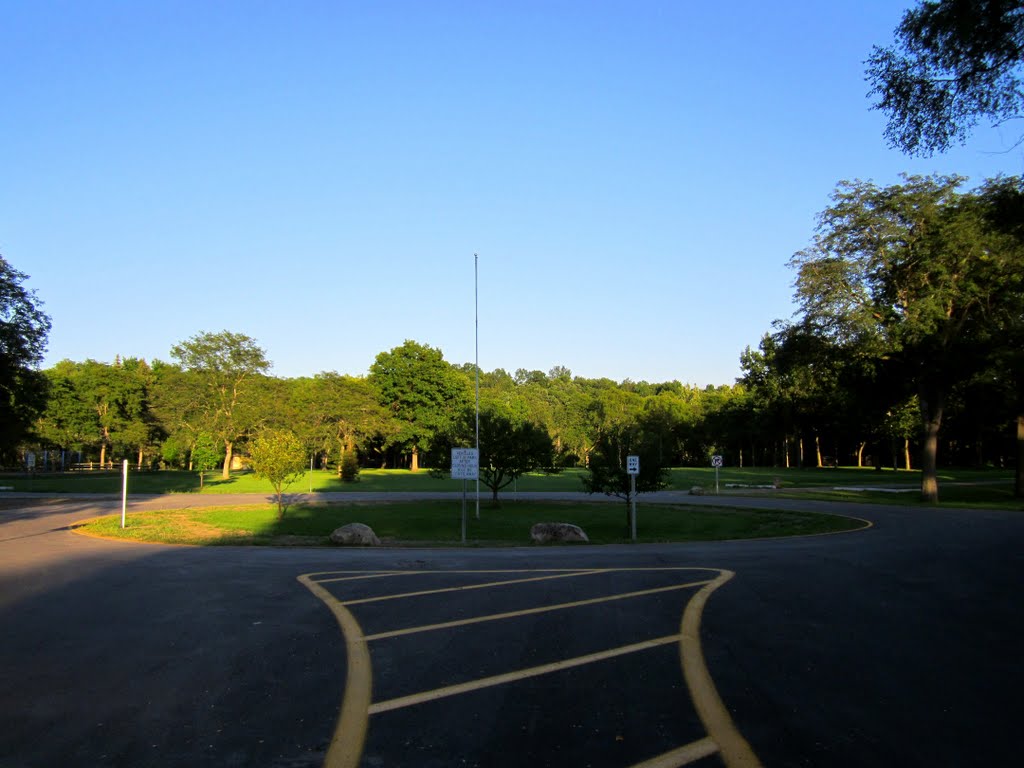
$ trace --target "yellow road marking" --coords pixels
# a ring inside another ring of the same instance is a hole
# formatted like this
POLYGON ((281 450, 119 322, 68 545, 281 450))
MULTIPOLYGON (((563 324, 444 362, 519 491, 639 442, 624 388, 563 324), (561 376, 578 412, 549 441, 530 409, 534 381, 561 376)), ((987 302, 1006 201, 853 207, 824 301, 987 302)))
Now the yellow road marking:
POLYGON ((709 736, 695 742, 634 765, 630 768, 679 768, 710 756, 719 751, 718 746, 709 736))
POLYGON ((492 676, 372 704, 368 709, 371 715, 415 705, 486 688, 518 681, 645 650, 680 641, 680 635, 671 635, 608 650, 503 674, 492 676))
POLYGON ((362 754, 368 723, 368 707, 372 697, 372 674, 369 652, 360 626, 352 614, 346 609, 323 587, 313 581, 305 574, 297 579, 329 607, 338 622, 346 642, 347 660, 346 680, 340 714, 324 762, 324 768, 357 768, 362 754))
POLYGON ((515 579, 452 587, 381 596, 345 601, 341 604, 349 606, 421 596, 481 589, 533 582, 598 574, 608 573, 610 569, 596 569, 592 570, 577 571, 546 576, 521 579, 515 579))
POLYGON ((562 603, 539 607, 476 617, 434 624, 388 631, 365 636, 363 640, 371 641, 418 633, 451 628, 491 621, 500 620, 614 601, 634 598, 709 584, 709 580, 667 586, 632 592, 562 603))
POLYGON ((697 712, 710 737, 720 748, 722 760, 728 768, 761 768, 761 764, 749 745, 736 728, 714 685, 705 663, 700 640, 700 625, 704 607, 710 594, 733 577, 734 572, 722 570, 717 578, 697 592, 687 605, 681 623, 679 648, 683 673, 697 712))

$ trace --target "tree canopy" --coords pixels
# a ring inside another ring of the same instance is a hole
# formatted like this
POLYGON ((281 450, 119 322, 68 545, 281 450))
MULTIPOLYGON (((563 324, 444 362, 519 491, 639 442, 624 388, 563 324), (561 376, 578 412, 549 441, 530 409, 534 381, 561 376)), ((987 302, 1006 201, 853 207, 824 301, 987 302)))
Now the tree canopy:
POLYGON ((229 477, 234 444, 256 427, 260 420, 258 412, 254 407, 255 396, 253 379, 267 371, 271 366, 264 352, 251 337, 226 330, 218 333, 203 332, 173 347, 170 354, 185 371, 196 377, 198 386, 192 390, 196 397, 184 410, 191 411, 202 429, 218 437, 224 443, 225 451, 222 473, 224 480, 229 477))
POLYGON ((875 107, 887 113, 889 120, 884 133, 890 144, 912 155, 928 156, 964 142, 981 119, 996 124, 1023 116, 1024 106, 1021 72, 1024 55, 1024 4, 1017 0, 924 0, 905 13, 895 34, 896 44, 888 47, 875 47, 867 61, 867 78, 871 84, 870 95, 876 97, 875 107))
POLYGON ((42 303, 33 291, 23 285, 28 276, 15 268, 0 255, 0 453, 8 458, 26 435, 37 415, 45 407, 47 379, 39 371, 51 326, 50 318, 41 309, 42 303))

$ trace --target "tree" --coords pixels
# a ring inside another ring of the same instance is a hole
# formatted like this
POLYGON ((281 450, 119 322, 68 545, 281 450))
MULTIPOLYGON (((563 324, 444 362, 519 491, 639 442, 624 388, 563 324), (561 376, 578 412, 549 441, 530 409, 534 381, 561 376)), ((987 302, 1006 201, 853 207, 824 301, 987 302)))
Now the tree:
POLYGON ((918 6, 907 11, 895 33, 897 45, 886 48, 875 46, 867 62, 867 78, 872 86, 870 94, 878 98, 874 107, 888 113, 889 120, 884 134, 891 144, 912 155, 926 156, 949 149, 954 143, 962 143, 982 118, 996 124, 1020 117, 1024 108, 1024 90, 1020 79, 1024 48, 1024 5, 1018 0, 922 0, 918 6))
POLYGON ((221 458, 217 440, 211 435, 207 433, 200 433, 192 447, 190 463, 193 471, 198 473, 200 481, 200 491, 204 485, 204 474, 216 467, 221 458))
POLYGON ((667 470, 659 463, 659 452, 657 442, 648 438, 638 425, 615 426, 604 432, 591 453, 587 476, 581 478, 585 492, 589 494, 600 493, 622 499, 626 502, 626 536, 630 533, 631 504, 633 500, 630 476, 627 472, 627 455, 637 455, 640 459, 640 471, 636 478, 635 486, 637 494, 656 491, 666 487, 667 470))
POLYGON ((407 445, 411 452, 411 471, 418 472, 420 452, 428 448, 435 433, 458 415, 470 400, 469 378, 445 361, 440 350, 407 339, 403 345, 378 354, 370 370, 369 381, 377 390, 380 402, 401 424, 394 441, 407 445))
POLYGON ((26 289, 22 284, 29 277, 13 267, 0 255, 0 460, 11 460, 15 450, 46 405, 47 379, 39 370, 51 325, 50 318, 41 309, 42 302, 36 297, 35 291, 26 289))
POLYGON ((269 370, 271 366, 263 351, 250 336, 224 331, 219 333, 203 332, 171 348, 171 355, 184 369, 195 373, 201 390, 197 392, 194 406, 199 412, 203 427, 224 443, 225 452, 222 473, 223 479, 229 479, 234 444, 254 429, 260 418, 254 393, 253 379, 269 370))
MULTIPOLYGON (((510 414, 493 405, 480 411, 480 480, 492 491, 492 502, 497 504, 499 491, 511 484, 525 473, 536 471, 553 471, 554 457, 553 442, 546 429, 530 421, 516 419, 510 414)), ((472 413, 466 419, 472 425, 472 413)))
POLYGON ((278 519, 282 519, 285 511, 283 492, 292 483, 305 474, 307 457, 306 448, 294 433, 284 430, 267 429, 258 434, 252 441, 249 447, 250 457, 254 472, 257 476, 268 480, 273 487, 278 509, 278 519))
MULTIPOLYGON (((820 215, 818 233, 812 247, 795 255, 790 264, 798 269, 796 298, 800 304, 805 330, 831 340, 837 348, 852 346, 877 350, 877 355, 898 366, 906 380, 916 385, 923 427, 922 460, 922 499, 937 502, 937 442, 947 395, 956 382, 966 380, 983 362, 967 340, 1000 318, 1003 304, 1019 294, 1024 266, 1021 243, 990 222, 995 189, 1003 189, 1009 182, 991 183, 971 193, 961 193, 962 177, 907 177, 904 184, 881 188, 869 182, 842 182, 833 196, 833 203, 820 215)), ((892 404, 903 400, 902 392, 892 404)))

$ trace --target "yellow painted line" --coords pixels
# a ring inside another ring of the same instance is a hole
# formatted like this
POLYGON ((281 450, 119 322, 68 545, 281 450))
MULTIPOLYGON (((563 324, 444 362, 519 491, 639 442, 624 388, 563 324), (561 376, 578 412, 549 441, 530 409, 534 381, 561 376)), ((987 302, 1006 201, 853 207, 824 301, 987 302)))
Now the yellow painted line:
MULTIPOLYGON (((355 574, 354 578, 394 575, 411 575, 494 574, 549 573, 563 573, 591 571, 596 569, 590 568, 526 568, 522 569, 470 569, 440 570, 428 569, 375 571, 357 570, 347 570, 307 573, 309 578, 317 583, 328 583, 347 580, 349 574, 355 574), (345 578, 333 578, 340 574, 346 574, 345 578)), ((627 568, 623 569, 617 568, 603 569, 608 571, 629 570, 716 570, 718 569, 668 567, 670 568, 627 568)))
POLYGON ((486 615, 434 624, 393 630, 365 636, 367 642, 418 633, 464 626, 480 623, 507 619, 615 601, 635 598, 708 584, 711 580, 706 580, 612 595, 502 613, 486 615))
POLYGON ((630 768, 680 768, 719 752, 718 746, 709 736, 683 747, 670 751, 659 756, 634 765, 630 768))
POLYGON ((369 708, 369 715, 377 714, 453 696, 556 672, 654 648, 679 641, 680 635, 671 635, 569 659, 503 674, 492 676, 372 704, 369 708))
POLYGON ((719 746, 721 757, 727 768, 761 768, 760 762, 733 722, 715 687, 705 663, 700 640, 700 625, 704 607, 711 593, 731 579, 735 575, 732 571, 722 570, 719 576, 700 590, 689 602, 683 614, 679 638, 681 661, 684 676, 697 712, 711 739, 719 746))
POLYGON ((384 578, 397 576, 422 575, 418 572, 412 571, 389 571, 383 572, 363 573, 359 575, 340 576, 336 577, 315 580, 315 583, 320 584, 334 583, 350 581, 384 578))
POLYGON ((357 599, 343 602, 342 604, 348 606, 414 597, 473 590, 564 578, 608 573, 610 569, 597 569, 591 570, 577 571, 552 575, 519 579, 514 579, 477 584, 443 588, 357 599))
POLYGON ((357 768, 362 755, 368 724, 368 709, 372 696, 372 674, 369 652, 360 626, 352 614, 346 609, 323 587, 316 583, 307 575, 299 575, 298 580, 327 605, 335 616, 345 638, 347 658, 346 680, 340 714, 323 763, 324 768, 357 768))

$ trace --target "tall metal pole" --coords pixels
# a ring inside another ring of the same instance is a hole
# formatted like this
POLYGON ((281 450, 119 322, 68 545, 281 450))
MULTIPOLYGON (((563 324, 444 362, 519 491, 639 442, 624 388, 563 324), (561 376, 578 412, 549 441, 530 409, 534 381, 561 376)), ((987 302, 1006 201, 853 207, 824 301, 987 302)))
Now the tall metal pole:
POLYGON ((479 404, 480 400, 479 389, 480 370, 479 365, 479 330, 478 307, 478 255, 474 253, 474 293, 475 315, 475 382, 476 394, 475 427, 476 448, 478 461, 478 471, 476 481, 476 496, 475 511, 476 519, 480 520, 480 488, 479 473, 480 439, 479 404))

